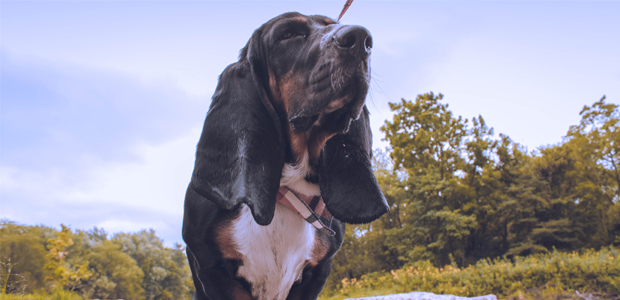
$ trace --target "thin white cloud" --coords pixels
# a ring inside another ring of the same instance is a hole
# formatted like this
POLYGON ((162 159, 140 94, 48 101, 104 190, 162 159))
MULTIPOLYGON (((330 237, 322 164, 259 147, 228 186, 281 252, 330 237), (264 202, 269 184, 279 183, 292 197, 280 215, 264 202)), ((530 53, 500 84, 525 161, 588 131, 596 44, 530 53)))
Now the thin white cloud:
POLYGON ((157 211, 181 216, 185 191, 192 173, 195 151, 201 128, 194 128, 183 135, 159 145, 142 144, 134 146, 134 155, 140 159, 129 162, 115 162, 102 164, 91 169, 88 173, 88 182, 65 190, 59 197, 69 204, 86 203, 94 201, 102 205, 115 205, 139 208, 149 211, 157 211))
POLYGON ((76 228, 85 229, 95 225, 111 233, 118 232, 133 232, 143 229, 154 228, 170 244, 181 241, 180 234, 183 211, 184 194, 192 172, 195 148, 200 132, 200 128, 195 128, 176 138, 158 145, 141 144, 134 147, 136 161, 105 163, 90 167, 80 172, 82 177, 77 185, 70 177, 78 174, 62 174, 58 172, 34 171, 26 171, 11 167, 0 169, 2 200, 0 218, 33 224, 40 223, 48 225, 71 224, 76 228))
POLYGON ((97 224, 96 227, 103 228, 106 232, 110 233, 127 232, 137 232, 144 229, 153 229, 157 232, 161 232, 170 231, 170 225, 163 221, 154 220, 150 222, 136 222, 131 220, 121 219, 123 220, 113 219, 108 219, 97 224))
POLYGON ((161 82, 145 84, 124 75, 35 60, 30 62, 16 61, 4 52, 0 54, 3 67, 0 71, 2 100, 1 125, 2 152, 0 158, 0 217, 29 224, 42 224, 56 226, 61 223, 84 229, 97 224, 118 224, 108 230, 136 231, 139 224, 153 224, 151 220, 168 224, 164 229, 160 223, 157 227, 169 242, 180 242, 180 228, 185 190, 192 172, 195 148, 208 105, 207 98, 201 102, 174 86, 161 82), (123 229, 122 224, 134 224, 123 229))

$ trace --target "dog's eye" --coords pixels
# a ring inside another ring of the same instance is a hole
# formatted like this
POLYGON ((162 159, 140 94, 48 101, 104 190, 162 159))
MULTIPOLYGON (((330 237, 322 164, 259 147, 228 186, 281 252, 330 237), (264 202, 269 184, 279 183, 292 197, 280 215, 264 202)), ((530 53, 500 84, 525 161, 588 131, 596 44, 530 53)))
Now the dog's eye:
POLYGON ((293 37, 294 35, 294 33, 290 31, 286 32, 281 36, 281 38, 282 40, 289 39, 293 37))
POLYGON ((300 36, 304 37, 305 38, 306 36, 307 35, 301 32, 291 31, 286 31, 280 38, 280 40, 285 40, 293 38, 300 36))

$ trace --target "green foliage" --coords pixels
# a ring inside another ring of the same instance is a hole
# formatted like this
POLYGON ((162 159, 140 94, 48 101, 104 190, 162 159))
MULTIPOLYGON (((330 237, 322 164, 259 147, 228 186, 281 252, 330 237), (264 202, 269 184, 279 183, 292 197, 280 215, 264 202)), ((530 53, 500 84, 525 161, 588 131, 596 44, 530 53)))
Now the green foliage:
POLYGON ((456 268, 474 264, 482 259, 543 254, 553 250, 570 251, 620 244, 620 135, 617 129, 620 124, 618 105, 605 103, 605 98, 581 110, 582 119, 579 125, 571 126, 563 143, 545 147, 529 152, 504 134, 496 135, 480 115, 469 120, 454 116, 440 94, 428 93, 417 97, 414 101, 403 100, 389 105, 396 115, 381 128, 391 147, 386 152, 375 150, 374 172, 391 208, 390 212, 371 224, 351 226, 347 229, 343 246, 335 257, 332 275, 327 282, 324 296, 337 295, 344 279, 360 278, 364 274, 410 266, 427 261, 436 267, 450 265, 456 268))
POLYGON ((403 100, 397 104, 390 104, 390 108, 397 112, 392 122, 387 121, 382 128, 392 147, 391 155, 396 169, 403 168, 406 173, 403 184, 407 189, 406 197, 409 199, 399 207, 403 226, 389 229, 386 243, 388 247, 398 253, 401 261, 424 258, 439 264, 444 264, 450 261, 450 255, 463 259, 464 253, 458 251, 464 244, 471 231, 477 224, 475 216, 464 214, 462 210, 462 190, 459 186, 458 174, 464 170, 466 161, 462 154, 465 149, 465 138, 468 134, 467 121, 460 118, 454 118, 447 105, 439 103, 443 96, 430 93, 418 96, 415 103, 403 100))
POLYGON ((566 137, 568 140, 565 144, 575 152, 574 159, 579 179, 575 187, 575 193, 578 198, 576 203, 578 211, 584 215, 579 221, 586 225, 583 229, 586 236, 591 238, 586 239, 589 246, 600 246, 612 243, 619 244, 620 234, 620 209, 618 205, 620 201, 620 133, 617 129, 620 125, 620 113, 616 104, 606 104, 603 96, 599 101, 595 102, 591 107, 585 106, 580 113, 582 117, 580 124, 571 127, 566 137))
POLYGON ((75 292, 68 291, 61 288, 55 288, 45 293, 37 292, 30 294, 0 294, 2 295, 1 299, 4 300, 85 300, 80 295, 75 292))
POLYGON ((4 289, 2 298, 13 299, 124 299, 189 299, 193 290, 191 276, 182 247, 178 244, 173 248, 166 248, 152 230, 132 234, 120 233, 109 239, 106 232, 100 229, 73 232, 67 227, 61 224, 61 231, 43 227, 22 226, 9 222, 4 222, 0 225, 2 258, 2 285, 4 289))
POLYGON ((137 263, 144 274, 142 285, 144 287, 146 299, 176 299, 180 296, 187 298, 191 298, 193 284, 187 280, 191 277, 191 272, 181 246, 177 244, 173 249, 164 247, 162 241, 156 236, 153 230, 148 231, 144 230, 135 234, 122 233, 114 235, 113 242, 120 245, 125 253, 129 254, 137 263))
POLYGON ((0 235, 1 239, 0 246, 0 273, 2 293, 23 292, 31 292, 37 289, 43 288, 45 284, 44 280, 48 273, 44 268, 46 261, 46 250, 45 246, 46 242, 42 228, 38 226, 33 227, 17 225, 11 222, 3 221, 0 224, 0 235))
POLYGON ((53 274, 45 279, 51 283, 51 288, 58 288, 73 291, 81 285, 83 281, 87 280, 94 274, 88 268, 88 261, 83 263, 80 265, 72 266, 66 262, 66 258, 69 253, 66 248, 74 244, 71 238, 71 232, 69 228, 61 224, 62 229, 55 238, 48 240, 48 246, 49 251, 47 257, 49 262, 44 267, 53 274))
POLYGON ((85 259, 89 262, 94 274, 90 280, 81 291, 88 298, 119 299, 145 299, 144 294, 144 290, 141 284, 144 274, 135 261, 128 254, 121 251, 121 246, 108 240, 104 240, 101 244, 95 245, 85 259))
POLYGON ((513 260, 505 259, 484 259, 471 266, 460 268, 449 265, 442 268, 435 267, 430 261, 419 261, 412 265, 388 272, 377 272, 351 279, 343 279, 339 294, 328 298, 323 295, 322 299, 342 299, 352 297, 361 297, 420 291, 461 296, 477 296, 489 294, 506 297, 522 293, 528 290, 551 287, 564 291, 620 293, 620 251, 611 247, 597 251, 587 250, 580 254, 576 252, 566 253, 555 251, 543 254, 537 254, 526 257, 517 257, 513 260))

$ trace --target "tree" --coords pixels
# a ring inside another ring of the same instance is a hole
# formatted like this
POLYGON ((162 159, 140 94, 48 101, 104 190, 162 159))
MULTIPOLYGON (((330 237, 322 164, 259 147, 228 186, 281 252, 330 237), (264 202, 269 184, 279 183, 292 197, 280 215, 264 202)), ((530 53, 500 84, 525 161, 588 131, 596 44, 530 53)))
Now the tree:
POLYGON ((526 186, 531 193, 526 196, 520 194, 521 208, 525 213, 512 225, 513 243, 508 255, 526 255, 531 253, 544 252, 554 248, 566 250, 579 249, 585 247, 600 247, 614 243, 620 231, 620 213, 618 184, 620 176, 618 172, 619 146, 620 136, 617 130, 620 121, 617 104, 605 104, 605 96, 591 106, 585 106, 580 113, 582 117, 579 125, 571 126, 562 144, 541 148, 528 166, 530 172, 526 186))
POLYGON ((2 269, 0 270, 2 281, 3 293, 9 293, 21 289, 26 292, 30 292, 44 287, 44 280, 47 274, 44 268, 46 260, 45 240, 41 228, 37 227, 17 225, 15 223, 3 220, 0 224, 0 236, 2 240, 0 244, 0 260, 2 260, 2 269))
POLYGON ((387 243, 389 247, 399 253, 402 261, 409 262, 424 259, 430 259, 437 264, 449 264, 454 258, 465 260, 464 245, 473 228, 477 225, 475 217, 462 214, 462 190, 459 185, 459 174, 464 172, 465 161, 461 155, 464 150, 464 140, 467 134, 466 120, 454 117, 446 104, 438 103, 444 96, 428 93, 417 97, 415 102, 403 100, 399 103, 390 103, 390 108, 397 113, 391 122, 387 120, 381 129, 390 143, 392 150, 391 156, 397 169, 403 168, 407 175, 406 186, 408 202, 404 205, 402 227, 389 230, 387 243))
POLYGON ((81 293, 88 298, 112 299, 145 299, 144 290, 141 285, 144 274, 135 261, 127 254, 122 252, 121 246, 108 240, 104 241, 92 247, 92 249, 84 258, 89 264, 90 269, 93 274, 86 283, 81 293))
POLYGON ((465 143, 465 173, 460 182, 463 213, 469 216, 475 216, 477 222, 467 239, 467 243, 464 249, 464 259, 461 265, 472 264, 481 258, 501 256, 508 249, 507 232, 507 227, 510 217, 510 199, 507 194, 507 187, 513 182, 507 182, 506 174, 511 171, 505 168, 511 163, 516 162, 513 158, 514 147, 511 140, 506 135, 500 135, 500 141, 494 138, 494 129, 487 127, 483 117, 479 116, 472 119, 472 127, 468 129, 468 136, 465 143))
POLYGON ((584 225, 582 229, 587 237, 585 241, 586 245, 592 247, 599 247, 613 243, 620 237, 620 134, 618 130, 620 126, 620 113, 616 104, 605 103, 606 97, 604 96, 591 106, 585 106, 580 113, 582 117, 579 125, 571 126, 566 136, 566 144, 573 149, 576 155, 575 162, 580 171, 580 182, 575 188, 578 198, 576 202, 580 218, 580 224, 584 225))
POLYGON ((69 228, 61 224, 62 229, 55 238, 48 240, 48 246, 49 251, 47 255, 48 259, 48 263, 44 267, 50 271, 51 275, 46 277, 46 281, 50 282, 53 288, 67 289, 72 292, 92 276, 92 272, 88 268, 88 261, 84 262, 79 265, 73 266, 65 261, 70 252, 66 251, 68 247, 73 245, 74 243, 71 237, 72 233, 69 228))
POLYGON ((169 299, 190 298, 192 292, 189 287, 194 285, 188 283, 188 279, 192 277, 183 252, 182 246, 178 245, 173 249, 165 248, 162 242, 155 234, 154 230, 143 230, 134 234, 122 233, 116 234, 112 240, 115 243, 121 246, 123 251, 131 256, 137 263, 144 274, 142 285, 145 291, 146 299, 169 299))

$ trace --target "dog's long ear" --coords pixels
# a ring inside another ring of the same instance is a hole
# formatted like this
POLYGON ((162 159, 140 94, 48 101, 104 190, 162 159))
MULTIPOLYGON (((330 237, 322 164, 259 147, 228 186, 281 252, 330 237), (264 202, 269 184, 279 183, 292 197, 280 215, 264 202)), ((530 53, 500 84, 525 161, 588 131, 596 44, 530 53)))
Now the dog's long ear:
POLYGON ((242 51, 239 62, 231 65, 222 73, 208 113, 204 125, 201 137, 198 144, 195 165, 189 188, 202 197, 225 209, 232 209, 243 203, 249 205, 256 223, 266 225, 272 221, 281 174, 284 163, 284 144, 281 126, 274 109, 268 100, 262 80, 265 65, 252 66, 252 61, 256 62, 260 61, 261 52, 260 43, 261 34, 259 28, 242 51))
POLYGON ((358 224, 371 222, 390 210, 385 198, 380 189, 377 181, 372 170, 370 159, 372 154, 372 137, 367 110, 365 106, 358 120, 352 122, 348 132, 334 136, 325 144, 321 157, 319 178, 321 193, 325 203, 330 212, 338 219, 347 223, 358 224))

